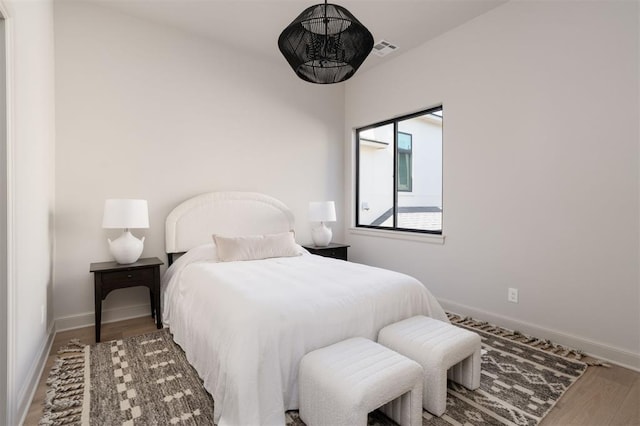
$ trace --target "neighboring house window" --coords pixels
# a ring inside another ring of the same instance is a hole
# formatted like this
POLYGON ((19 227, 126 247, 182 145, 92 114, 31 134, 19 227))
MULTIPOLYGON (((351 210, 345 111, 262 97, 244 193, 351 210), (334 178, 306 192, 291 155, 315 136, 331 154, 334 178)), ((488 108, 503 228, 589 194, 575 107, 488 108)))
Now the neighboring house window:
POLYGON ((356 226, 363 227, 442 234, 442 150, 443 108, 438 107, 356 129, 356 226))
POLYGON ((411 192, 412 174, 412 135, 408 133, 398 132, 398 138, 397 136, 398 146, 398 191, 411 192))

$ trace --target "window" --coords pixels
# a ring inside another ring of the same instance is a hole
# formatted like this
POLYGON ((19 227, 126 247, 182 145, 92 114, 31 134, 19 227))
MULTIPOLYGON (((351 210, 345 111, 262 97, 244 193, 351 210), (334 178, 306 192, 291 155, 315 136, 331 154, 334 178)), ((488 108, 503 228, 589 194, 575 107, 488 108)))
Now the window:
POLYGON ((443 110, 441 106, 424 111, 356 129, 356 226, 361 227, 442 234, 442 148, 443 110))

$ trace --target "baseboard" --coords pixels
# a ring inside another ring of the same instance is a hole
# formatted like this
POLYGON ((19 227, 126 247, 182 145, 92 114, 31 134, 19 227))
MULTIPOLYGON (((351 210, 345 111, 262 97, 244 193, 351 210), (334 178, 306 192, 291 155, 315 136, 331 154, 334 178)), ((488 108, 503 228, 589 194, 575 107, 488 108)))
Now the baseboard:
MULTIPOLYGON (((102 315, 102 324, 151 315, 149 303, 113 309, 103 310, 102 315)), ((56 331, 57 332, 92 326, 95 324, 95 312, 89 312, 55 319, 56 331)))
POLYGON ((36 361, 32 366, 28 374, 24 385, 19 391, 17 400, 17 416, 20 420, 18 424, 23 425, 27 415, 41 377, 43 373, 46 363, 49 354, 55 337, 54 326, 55 322, 52 323, 47 332, 47 339, 44 340, 38 351, 38 355, 36 361))
POLYGON ((496 314, 472 307, 464 305, 445 299, 438 299, 442 306, 447 311, 466 316, 470 316, 476 319, 489 322, 496 325, 544 339, 548 339, 556 343, 569 347, 580 350, 589 355, 621 366, 636 371, 640 372, 640 354, 634 353, 630 351, 559 331, 539 326, 535 324, 520 321, 516 319, 496 314))

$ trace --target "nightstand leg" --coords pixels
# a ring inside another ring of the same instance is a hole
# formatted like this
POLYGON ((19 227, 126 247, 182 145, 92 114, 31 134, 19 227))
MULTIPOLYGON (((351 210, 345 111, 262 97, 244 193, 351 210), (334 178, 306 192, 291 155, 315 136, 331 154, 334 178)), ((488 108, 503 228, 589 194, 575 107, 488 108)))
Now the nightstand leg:
POLYGON ((154 309, 156 314, 155 316, 157 327, 157 329, 161 329, 163 327, 162 324, 160 305, 160 296, 159 292, 153 292, 154 302, 154 309))
POLYGON ((155 318, 155 305, 154 292, 150 289, 149 288, 150 297, 151 315, 152 318, 155 318))
POLYGON ((95 337, 96 343, 100 342, 101 320, 101 308, 102 298, 101 289, 96 286, 94 294, 95 302, 95 337))
POLYGON ((162 322, 161 301, 160 290, 161 286, 160 277, 160 271, 159 266, 154 269, 154 278, 152 296, 152 308, 155 312, 155 318, 157 326, 157 329, 161 329, 163 326, 162 322))

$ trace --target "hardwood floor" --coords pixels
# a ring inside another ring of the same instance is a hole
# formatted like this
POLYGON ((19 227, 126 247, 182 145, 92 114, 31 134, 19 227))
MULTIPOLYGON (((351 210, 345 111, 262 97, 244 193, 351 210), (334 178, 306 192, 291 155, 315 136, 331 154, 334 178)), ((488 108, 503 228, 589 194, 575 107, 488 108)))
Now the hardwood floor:
POLYGON ((640 373, 614 365, 610 368, 602 367, 589 367, 585 373, 563 396, 558 403, 543 420, 541 425, 545 426, 558 425, 617 425, 624 426, 640 425, 640 373))
MULTIPOLYGON (((587 371, 567 392, 542 422, 542 426, 562 425, 599 426, 640 426, 640 374, 631 370, 616 366, 610 368, 600 367, 589 367, 587 371)), ((24 424, 29 426, 37 425, 42 413, 46 389, 46 380, 58 350, 71 339, 76 338, 87 344, 95 343, 93 326, 85 328, 57 333, 45 369, 38 386, 24 424)), ((156 330, 155 324, 150 316, 102 325, 102 341, 110 340, 147 333, 156 330)))

